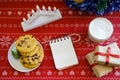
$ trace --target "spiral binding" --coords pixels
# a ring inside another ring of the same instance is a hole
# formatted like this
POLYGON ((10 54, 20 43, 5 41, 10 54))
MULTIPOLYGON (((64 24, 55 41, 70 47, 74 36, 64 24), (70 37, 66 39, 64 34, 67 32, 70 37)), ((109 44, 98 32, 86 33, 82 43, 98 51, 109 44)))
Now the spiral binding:
POLYGON ((50 41, 50 44, 56 43, 62 41, 69 39, 71 38, 68 36, 64 36, 66 37, 61 37, 50 41))
POLYGON ((64 36, 54 39, 42 42, 40 43, 44 44, 49 43, 51 44, 62 41, 69 39, 75 36, 79 37, 78 38, 77 40, 73 40, 73 43, 76 43, 80 41, 81 37, 79 34, 74 33, 67 36, 64 36))

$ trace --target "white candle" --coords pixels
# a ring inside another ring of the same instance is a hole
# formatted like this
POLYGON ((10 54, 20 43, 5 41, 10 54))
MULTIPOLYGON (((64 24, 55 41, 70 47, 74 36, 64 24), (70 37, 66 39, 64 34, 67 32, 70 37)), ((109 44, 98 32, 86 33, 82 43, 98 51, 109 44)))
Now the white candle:
POLYGON ((107 19, 102 17, 98 17, 100 18, 96 18, 91 21, 89 25, 89 27, 88 34, 90 39, 95 42, 101 42, 106 40, 111 37, 111 36, 113 32, 113 26, 111 22, 107 19))

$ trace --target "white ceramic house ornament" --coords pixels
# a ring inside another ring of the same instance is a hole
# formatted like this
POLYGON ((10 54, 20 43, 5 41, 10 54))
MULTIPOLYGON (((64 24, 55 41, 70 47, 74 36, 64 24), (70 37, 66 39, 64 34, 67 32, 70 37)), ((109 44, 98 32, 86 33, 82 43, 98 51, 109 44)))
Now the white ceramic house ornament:
POLYGON ((28 18, 27 19, 23 18, 23 22, 21 22, 22 27, 24 31, 26 31, 39 27, 52 22, 57 20, 62 19, 62 14, 61 16, 60 10, 55 7, 54 7, 52 11, 51 7, 48 7, 47 11, 46 9, 43 5, 41 10, 37 4, 36 9, 37 9, 36 12, 33 10, 32 9, 32 13, 31 17, 30 14, 27 14, 28 18))

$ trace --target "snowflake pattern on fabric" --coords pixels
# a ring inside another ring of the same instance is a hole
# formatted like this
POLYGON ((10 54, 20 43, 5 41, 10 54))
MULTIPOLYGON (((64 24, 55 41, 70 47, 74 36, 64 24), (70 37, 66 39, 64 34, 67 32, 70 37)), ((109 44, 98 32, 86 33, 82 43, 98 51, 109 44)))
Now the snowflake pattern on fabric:
POLYGON ((2 73, 3 76, 7 76, 8 73, 5 69, 2 73))
POLYGON ((0 39, 0 44, 2 48, 5 47, 9 47, 10 43, 11 45, 11 40, 13 40, 9 37, 11 36, 2 36, 0 39))

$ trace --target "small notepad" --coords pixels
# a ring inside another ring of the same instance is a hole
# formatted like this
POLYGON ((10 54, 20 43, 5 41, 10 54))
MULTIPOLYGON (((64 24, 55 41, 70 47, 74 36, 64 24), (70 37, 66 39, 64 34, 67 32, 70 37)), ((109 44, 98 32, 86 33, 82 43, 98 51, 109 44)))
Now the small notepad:
POLYGON ((53 40, 50 41, 50 46, 52 53, 55 65, 56 69, 61 70, 62 70, 67 68, 78 64, 78 60, 73 46, 71 38, 69 36, 65 36, 67 37, 64 37, 53 40))

